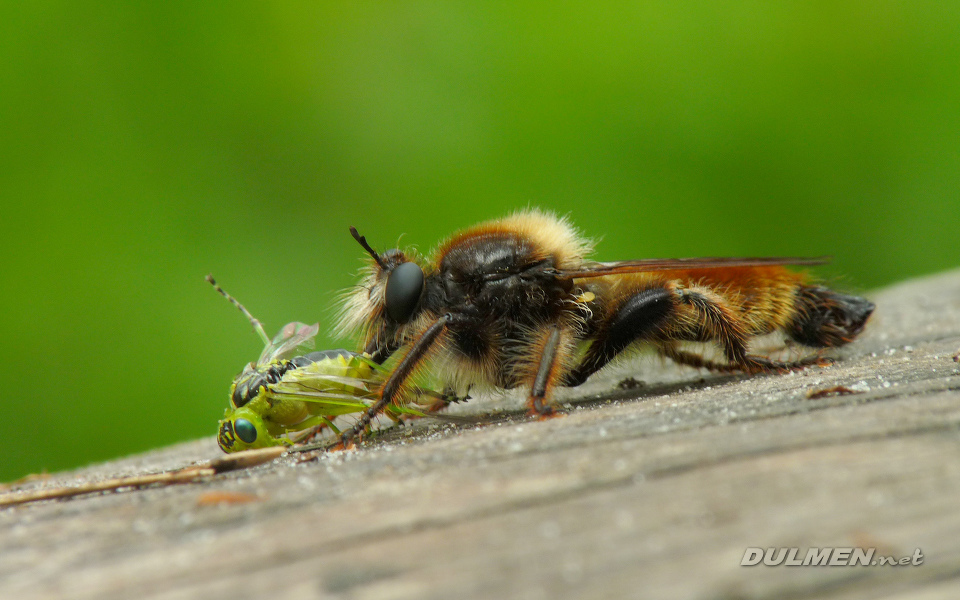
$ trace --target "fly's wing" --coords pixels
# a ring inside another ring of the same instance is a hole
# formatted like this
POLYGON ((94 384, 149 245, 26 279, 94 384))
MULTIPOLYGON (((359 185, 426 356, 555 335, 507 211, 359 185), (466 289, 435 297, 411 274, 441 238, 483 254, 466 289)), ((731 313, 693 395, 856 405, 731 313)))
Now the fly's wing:
POLYGON ((829 262, 829 257, 717 257, 697 258, 645 259, 624 261, 588 263, 578 269, 557 270, 557 276, 562 279, 583 279, 631 273, 718 268, 779 266, 792 265, 800 266, 821 265, 829 262))
POLYGON ((270 345, 266 346, 259 359, 258 364, 267 364, 273 361, 288 358, 303 353, 302 349, 312 349, 314 345, 314 338, 320 329, 318 324, 307 325, 298 321, 286 324, 273 339, 270 345))

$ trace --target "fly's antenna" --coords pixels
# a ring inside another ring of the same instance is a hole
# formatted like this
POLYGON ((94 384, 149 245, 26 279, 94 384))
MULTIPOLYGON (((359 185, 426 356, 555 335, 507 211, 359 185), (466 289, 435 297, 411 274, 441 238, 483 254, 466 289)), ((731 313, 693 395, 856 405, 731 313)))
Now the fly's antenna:
POLYGON ((351 226, 350 231, 352 235, 361 246, 370 254, 380 267, 382 269, 387 269, 387 266, 379 255, 367 242, 364 236, 361 236, 355 227, 351 226))
POLYGON ((205 278, 214 288, 218 292, 238 308, 243 315, 245 315, 253 326, 255 331, 261 338, 264 342, 265 346, 269 346, 271 342, 264 329, 260 321, 253 317, 244 306, 222 289, 217 283, 210 273, 205 278))

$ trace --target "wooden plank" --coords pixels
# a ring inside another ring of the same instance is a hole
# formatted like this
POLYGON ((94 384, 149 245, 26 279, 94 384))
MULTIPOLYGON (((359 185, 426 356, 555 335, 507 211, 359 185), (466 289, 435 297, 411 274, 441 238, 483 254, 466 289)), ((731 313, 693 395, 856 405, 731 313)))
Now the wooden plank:
MULTIPOLYGON (((534 423, 523 418, 518 398, 471 403, 461 410, 478 417, 476 426, 426 422, 391 432, 356 451, 325 455, 303 465, 288 457, 263 467, 217 476, 202 483, 40 503, 0 511, 0 598, 256 598, 268 595, 307 598, 585 598, 881 598, 958 597, 960 583, 960 395, 960 366, 950 358, 960 345, 960 271, 897 286, 874 296, 879 308, 866 336, 844 352, 840 364, 784 376, 716 377, 688 370, 650 369, 650 362, 628 366, 567 395, 572 407, 567 417, 534 423), (882 555, 907 556, 921 548, 923 565, 896 567, 740 567, 746 547, 875 547, 882 555), (209 503, 210 492, 245 493, 246 503, 209 503), (860 393, 809 399, 809 392, 841 385, 860 393), (647 383, 637 389, 619 390, 616 382, 627 373, 647 383), (491 406, 510 406, 510 411, 490 414, 491 406)), ((220 455, 212 437, 27 484, 32 488, 175 468, 220 455)))

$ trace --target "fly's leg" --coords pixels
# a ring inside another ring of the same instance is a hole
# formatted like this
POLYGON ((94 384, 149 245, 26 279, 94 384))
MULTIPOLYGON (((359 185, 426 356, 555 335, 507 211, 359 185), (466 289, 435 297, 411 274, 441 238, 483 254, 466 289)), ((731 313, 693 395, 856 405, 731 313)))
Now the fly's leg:
POLYGON ((591 344, 578 365, 565 377, 564 384, 572 386, 579 385, 632 344, 645 341, 656 343, 661 354, 681 364, 723 372, 762 372, 798 369, 813 364, 823 364, 820 357, 793 362, 783 362, 747 353, 746 329, 737 313, 712 289, 697 286, 686 288, 669 284, 639 290, 620 301, 598 325, 591 344), (677 341, 713 342, 721 347, 727 362, 723 363, 712 361, 694 353, 678 350, 677 341))
POLYGON ((677 290, 678 304, 677 318, 666 330, 664 340, 712 341, 720 346, 728 362, 724 364, 707 360, 693 353, 681 351, 669 343, 660 345, 660 352, 682 364, 724 372, 739 371, 749 373, 772 372, 786 372, 817 364, 824 364, 824 359, 817 355, 796 361, 785 362, 747 353, 745 329, 738 315, 728 306, 720 295, 707 288, 691 287, 677 290))
POLYGON ((636 341, 652 339, 676 312, 677 297, 674 291, 666 287, 655 287, 642 290, 622 301, 599 325, 599 329, 591 345, 577 366, 565 376, 564 384, 570 386, 580 385, 591 375, 606 365, 621 352, 636 341))
MULTIPOLYGON (((679 349, 675 343, 663 343, 658 346, 658 352, 677 363, 695 368, 707 369, 718 373, 734 373, 746 371, 743 367, 734 363, 721 363, 707 359, 695 353, 679 349)), ((794 362, 785 362, 773 361, 764 357, 748 355, 749 359, 760 366, 760 370, 786 372, 809 366, 825 366, 833 363, 832 359, 817 354, 794 362)))
POLYGON ((445 315, 437 320, 423 331, 390 374, 381 389, 379 397, 376 401, 360 418, 352 428, 342 433, 338 443, 333 446, 334 449, 343 449, 349 446, 352 440, 366 429, 375 417, 383 412, 387 406, 399 398, 402 393, 404 384, 414 372, 417 366, 427 358, 429 352, 435 343, 446 330, 451 319, 451 315, 445 315))
POLYGON ((569 328, 555 324, 546 327, 535 335, 532 342, 523 356, 530 358, 521 362, 518 374, 520 382, 530 390, 527 402, 530 415, 543 419, 558 416, 558 411, 550 397, 554 388, 558 385, 562 385, 568 372, 568 366, 574 350, 573 331, 569 328))
POLYGON ((678 348, 676 343, 671 343, 667 342, 658 345, 658 352, 662 355, 672 360, 677 363, 695 368, 707 369, 715 372, 726 373, 740 372, 740 367, 735 364, 718 362, 707 359, 696 353, 682 350, 678 348))

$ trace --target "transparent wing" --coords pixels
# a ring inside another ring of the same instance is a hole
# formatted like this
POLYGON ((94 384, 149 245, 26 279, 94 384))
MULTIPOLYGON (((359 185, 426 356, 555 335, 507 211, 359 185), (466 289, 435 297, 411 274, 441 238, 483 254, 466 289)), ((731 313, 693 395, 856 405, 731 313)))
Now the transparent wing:
POLYGON ((297 401, 310 403, 312 408, 311 413, 331 417, 355 413, 360 413, 367 410, 372 402, 365 401, 360 397, 346 393, 340 393, 331 391, 313 392, 304 390, 292 391, 285 391, 273 389, 267 392, 267 397, 274 401, 297 401))
MULTIPOLYGON (((294 400, 309 403, 311 413, 325 415, 330 417, 366 411, 376 399, 378 390, 383 380, 383 373, 368 367, 368 358, 358 355, 346 360, 342 358, 324 360, 287 372, 281 381, 271 385, 265 394, 274 402, 294 400)), ((392 405, 390 411, 396 414, 426 416, 422 412, 410 406, 392 405)), ((431 398, 441 396, 435 392, 430 395, 424 390, 419 390, 419 395, 427 395, 431 398)), ((411 404, 418 405, 418 401, 412 400, 411 404)))
POLYGON ((257 364, 266 364, 275 360, 279 360, 306 353, 301 350, 311 350, 314 345, 314 338, 320 329, 318 324, 307 325, 299 322, 292 322, 284 326, 268 346, 266 346, 259 359, 257 364))
POLYGON ((310 403, 310 413, 332 416, 364 411, 371 405, 378 382, 371 369, 367 368, 359 355, 348 359, 340 356, 311 363, 287 372, 281 381, 271 385, 267 393, 275 401, 293 400, 310 403))
POLYGON ((819 257, 716 257, 660 259, 645 259, 611 262, 590 263, 579 269, 557 270, 557 276, 564 279, 577 279, 601 277, 610 275, 645 272, 718 268, 801 265, 818 265, 828 263, 831 258, 824 256, 819 257))
POLYGON ((291 377, 289 372, 283 381, 273 384, 270 388, 278 393, 291 394, 327 394, 345 395, 357 398, 372 397, 373 383, 368 380, 335 375, 309 374, 291 377))

